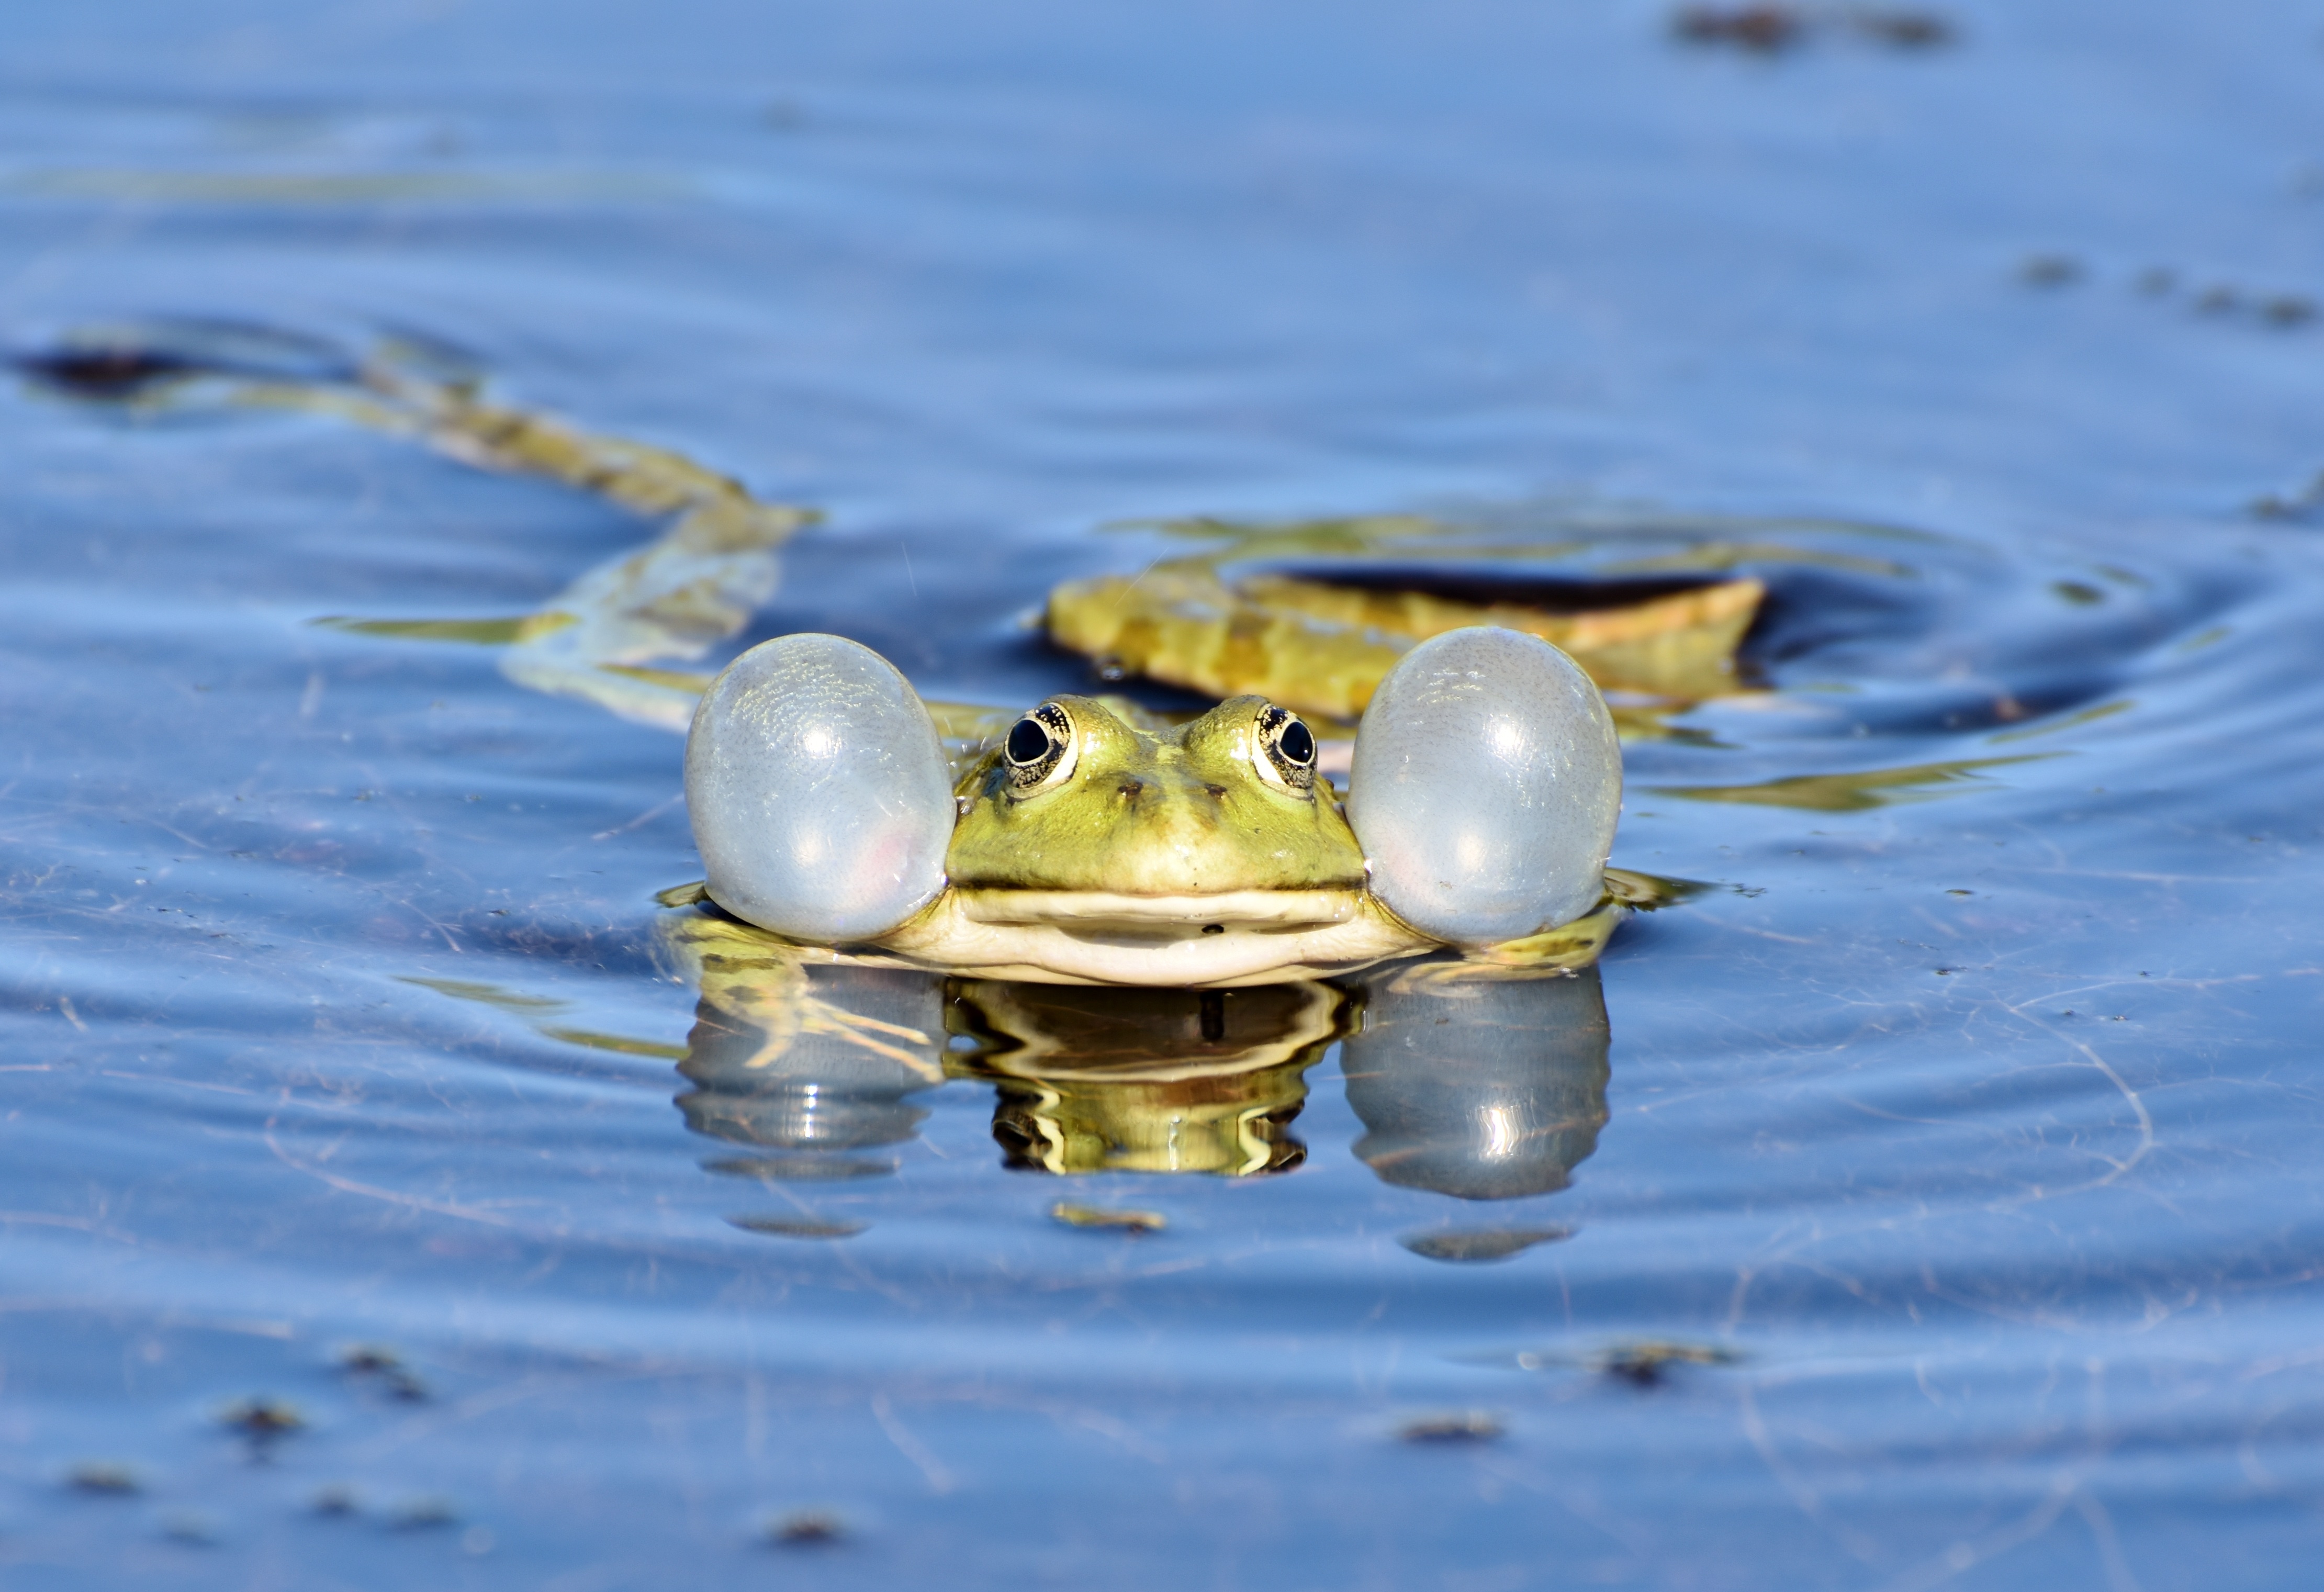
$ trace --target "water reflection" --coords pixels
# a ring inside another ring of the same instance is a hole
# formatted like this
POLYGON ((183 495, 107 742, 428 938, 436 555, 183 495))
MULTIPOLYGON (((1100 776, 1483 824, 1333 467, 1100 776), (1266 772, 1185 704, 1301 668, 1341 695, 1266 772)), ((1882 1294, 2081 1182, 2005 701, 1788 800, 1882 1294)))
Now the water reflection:
POLYGON ((949 1018, 977 1047, 956 1065, 998 1085, 993 1130, 1010 1168, 1064 1173, 1121 1171, 1255 1175, 1288 1170, 1305 1159, 1305 1149, 1289 1130, 1305 1098, 1305 1072, 1348 1027, 1355 999, 1333 986, 1311 981, 1229 990, 1082 988, 954 980, 949 1018))
MULTIPOLYGON (((670 925, 699 972, 701 997, 680 1072, 692 1086, 676 1099, 691 1129, 751 1150, 705 1163, 711 1172, 779 1182, 844 1181, 892 1173, 895 1159, 866 1152, 913 1139, 927 1111, 914 1097, 951 1077, 994 1085, 993 1136, 1009 1168, 1057 1174, 1126 1172, 1254 1176, 1292 1169, 1307 1153, 1292 1127, 1306 1099, 1305 1072, 1342 1040, 1349 1100, 1368 1130, 1354 1150, 1383 1182, 1474 1201, 1509 1200, 1562 1190, 1607 1121, 1609 1027, 1598 971, 1538 979, 1447 980, 1445 965, 1422 962, 1351 987, 1310 980, 1231 990, 1089 988, 960 980, 869 967, 808 964, 711 913, 670 925)), ((1564 1232, 1545 1228, 1482 1235, 1438 1234, 1408 1246, 1434 1259, 1497 1259, 1564 1232)))
POLYGON ((1361 1030, 1347 1040, 1342 1058, 1350 1102, 1369 1130, 1354 1150, 1383 1181, 1473 1200, 1497 1201, 1565 1188, 1573 1167, 1591 1155, 1607 1119, 1609 1032, 1598 969, 1592 966, 1567 978, 1438 983, 1405 972, 1381 980, 1370 993, 1361 1030))
POLYGON ((701 998, 679 1072, 694 1085, 675 1100, 690 1128, 707 1136, 778 1153, 708 1162, 713 1172, 779 1181, 844 1179, 893 1173, 893 1159, 844 1154, 904 1142, 916 1136, 927 1110, 908 1098, 943 1081, 936 1053, 943 1035, 941 990, 933 977, 845 967, 806 969, 772 959, 713 958, 705 959, 701 998))

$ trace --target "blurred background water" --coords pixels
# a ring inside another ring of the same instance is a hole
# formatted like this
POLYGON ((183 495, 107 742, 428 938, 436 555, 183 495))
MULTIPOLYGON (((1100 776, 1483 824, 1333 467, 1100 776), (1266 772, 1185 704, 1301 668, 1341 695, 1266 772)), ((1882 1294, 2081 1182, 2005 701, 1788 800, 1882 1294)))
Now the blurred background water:
MULTIPOLYGON (((1430 512, 1540 557, 1522 572, 1740 554, 1775 594, 1746 660, 1772 691, 1692 715, 1692 738, 1633 745, 1618 863, 1718 887, 1624 929, 1601 970, 1496 1017, 1499 1048, 1440 1054, 1408 1009, 1252 1013, 1284 1034, 1244 1177, 1039 1171, 1040 1127, 1113 1099, 1049 1081, 759 1079, 693 1030, 696 994, 658 942, 653 891, 695 878, 673 735, 511 685, 490 651, 328 630, 318 617, 523 613, 645 534, 597 502, 305 414, 143 419, 26 387, 2 399, 0 895, 0 1558, 10 1587, 1183 1586, 1210 1587, 2281 1587, 2310 1577, 2324 1522, 2317 801, 2324 569, 2304 488, 2324 461, 2324 22, 2297 4, 1946 3, 1933 38, 1886 13, 1812 8, 1688 39, 1658 4, 773 5, 262 1, 15 8, 0 21, 0 330, 21 354, 90 321, 192 314, 344 342, 410 332, 467 350, 506 395, 688 454, 829 518, 784 550, 782 585, 742 640, 826 628, 884 650, 928 695, 1019 704, 1089 678, 1022 625, 1051 583, 1157 557, 1150 517, 1430 512), (1055 1220, 1058 1200, 1167 1219, 1154 1233, 1055 1220), (1526 1126, 1523 1155, 1477 1137, 1476 1100, 1526 1126)), ((951 997, 972 1042, 1027 1019, 1009 992, 951 997)), ((1206 1044, 1194 1017, 1155 1008, 1157 1043, 1206 1044)))

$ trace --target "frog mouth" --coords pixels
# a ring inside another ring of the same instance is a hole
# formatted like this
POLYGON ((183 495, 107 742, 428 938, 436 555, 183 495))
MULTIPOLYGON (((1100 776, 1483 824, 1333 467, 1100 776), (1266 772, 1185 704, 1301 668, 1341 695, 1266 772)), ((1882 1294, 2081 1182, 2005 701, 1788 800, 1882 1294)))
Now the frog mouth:
POLYGON ((1264 889, 1148 896, 1111 892, 955 886, 954 894, 963 915, 973 922, 992 925, 1029 925, 1148 934, 1163 939, 1232 932, 1282 933, 1341 925, 1355 920, 1363 911, 1364 893, 1355 888, 1264 889))

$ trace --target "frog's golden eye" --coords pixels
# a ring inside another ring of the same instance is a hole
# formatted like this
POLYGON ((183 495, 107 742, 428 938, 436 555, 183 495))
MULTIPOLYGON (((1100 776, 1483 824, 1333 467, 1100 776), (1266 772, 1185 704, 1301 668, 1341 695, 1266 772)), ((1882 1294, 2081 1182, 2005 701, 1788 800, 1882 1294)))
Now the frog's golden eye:
POLYGON ((1077 744, 1071 718, 1060 704, 1047 702, 1019 719, 1003 745, 1002 760, 1012 794, 1023 796, 1064 783, 1071 775, 1077 759, 1077 744))
POLYGON ((1254 726, 1258 752, 1254 759, 1263 778, 1281 787, 1304 796, 1312 796, 1315 771, 1316 748, 1313 733, 1297 716, 1271 704, 1261 711, 1254 726))

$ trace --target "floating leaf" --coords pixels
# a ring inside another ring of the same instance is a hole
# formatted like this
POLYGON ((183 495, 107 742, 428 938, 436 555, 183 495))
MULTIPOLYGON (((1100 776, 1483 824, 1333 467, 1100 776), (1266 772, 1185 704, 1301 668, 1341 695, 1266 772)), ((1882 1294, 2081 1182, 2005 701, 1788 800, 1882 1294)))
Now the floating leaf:
POLYGON ((427 989, 454 998, 486 1005, 501 1009, 521 1013, 559 1009, 568 1003, 562 1000, 519 994, 488 983, 399 975, 398 981, 427 989))
POLYGON ((1396 1435, 1404 1442, 1420 1444, 1452 1444, 1486 1442, 1499 1439, 1504 1432, 1500 1421, 1489 1412, 1471 1410, 1426 1414, 1411 1418, 1400 1423, 1396 1435))
POLYGON ((686 1046, 570 1027, 543 1027, 540 1031, 548 1038, 605 1052, 681 1061, 689 1054, 686 1046))
POLYGON ((1066 1225, 1086 1229, 1114 1229, 1134 1233, 1159 1232, 1167 1227, 1167 1219, 1162 1213, 1137 1209, 1111 1209, 1060 1201, 1051 1207, 1049 1213, 1053 1219, 1066 1225))
POLYGON ((512 617, 456 620, 361 619, 344 616, 324 616, 309 621, 318 626, 349 633, 407 640, 493 646, 514 645, 553 634, 577 622, 572 614, 552 612, 512 617))

